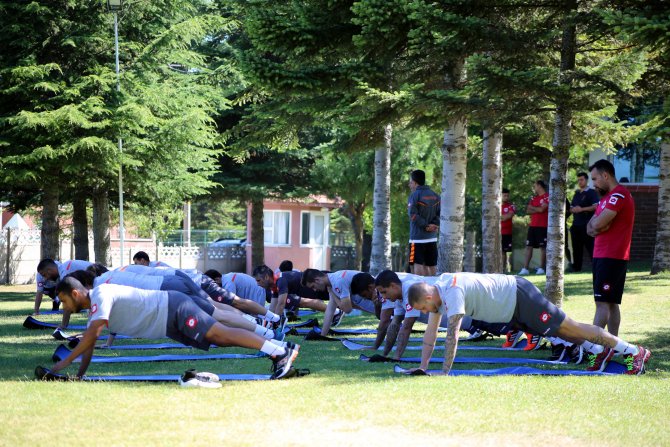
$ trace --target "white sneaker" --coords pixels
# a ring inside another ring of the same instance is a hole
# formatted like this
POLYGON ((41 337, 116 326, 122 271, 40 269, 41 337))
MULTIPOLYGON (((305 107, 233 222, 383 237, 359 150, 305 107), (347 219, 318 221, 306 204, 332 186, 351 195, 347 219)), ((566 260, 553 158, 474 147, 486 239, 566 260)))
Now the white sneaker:
POLYGON ((52 337, 60 341, 64 341, 68 339, 68 335, 59 328, 56 328, 52 334, 52 337))
POLYGON ((529 270, 525 268, 523 268, 519 271, 518 275, 520 276, 529 275, 529 270))
POLYGON ((208 388, 213 389, 222 387, 218 376, 214 374, 205 372, 197 372, 194 370, 188 370, 180 377, 179 382, 180 386, 184 387, 199 388, 208 388))
POLYGON ((544 269, 540 268, 537 268, 535 274, 538 275, 542 275, 546 273, 544 269))

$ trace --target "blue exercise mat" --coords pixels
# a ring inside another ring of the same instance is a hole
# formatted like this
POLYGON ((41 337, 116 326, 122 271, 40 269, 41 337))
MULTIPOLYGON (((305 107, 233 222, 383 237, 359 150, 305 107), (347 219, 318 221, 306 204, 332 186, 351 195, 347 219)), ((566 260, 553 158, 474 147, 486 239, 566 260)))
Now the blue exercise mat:
MULTIPOLYGON (((516 348, 506 348, 487 346, 465 346, 459 345, 456 350, 468 350, 491 351, 522 351, 526 344, 525 340, 517 344, 516 348)), ((342 344, 350 350, 363 350, 372 348, 372 344, 365 344, 347 339, 342 340, 342 344)), ((420 346, 407 346, 404 350, 421 350, 423 346, 419 345, 420 346)), ((437 350, 444 350, 444 345, 436 345, 434 349, 437 350)), ((379 350, 383 350, 383 346, 377 349, 379 350)), ((392 350, 396 350, 395 345, 392 350)))
MULTIPOLYGON (((179 375, 128 375, 124 376, 85 376, 84 381, 93 382, 114 382, 121 381, 144 382, 177 382, 181 376, 179 375)), ((218 376, 221 381, 250 381, 271 380, 271 375, 269 374, 219 374, 218 376)))
MULTIPOLYGON (((364 335, 375 334, 377 333, 376 329, 340 329, 334 328, 330 329, 330 333, 337 335, 364 335)), ((321 328, 317 326, 310 329, 300 328, 293 328, 293 331, 299 335, 305 335, 311 332, 321 332, 321 328)))
MULTIPOLYGON (((594 371, 557 369, 548 370, 529 367, 510 367, 495 369, 455 370, 453 368, 448 375, 452 376, 487 376, 510 375, 548 375, 557 376, 555 375, 586 376, 615 375, 625 374, 626 370, 625 366, 616 362, 609 362, 603 372, 594 371)), ((393 372, 406 375, 412 375, 408 370, 396 364, 393 372)), ((441 370, 427 370, 428 374, 441 372, 441 370)))
MULTIPOLYGON (((471 363, 494 364, 524 364, 547 365, 565 365, 569 362, 560 362, 547 360, 526 358, 521 357, 517 358, 482 357, 456 357, 453 363, 471 363)), ((418 363, 421 363, 421 357, 403 357, 397 360, 388 358, 386 362, 418 363)), ((431 363, 443 363, 444 358, 433 357, 428 361, 431 363)), ((359 359, 366 362, 372 362, 371 358, 361 353, 359 359)))
MULTIPOLYGON (((179 343, 156 343, 152 344, 143 344, 121 345, 113 345, 110 347, 95 347, 101 351, 110 350, 149 350, 172 349, 194 349, 196 348, 179 343)), ((211 347, 213 348, 218 346, 212 345, 211 347)))
POLYGON ((300 309, 297 313, 297 316, 301 317, 306 316, 313 315, 317 313, 317 311, 313 310, 300 309))
MULTIPOLYGON (((24 322, 23 326, 28 329, 55 329, 59 327, 59 324, 53 323, 49 323, 41 321, 36 319, 32 316, 28 316, 24 322)), ((87 326, 83 325, 68 325, 67 330, 85 330, 87 326)))
MULTIPOLYGON (((92 356, 91 363, 123 363, 146 362, 186 361, 225 359, 246 359, 262 357, 266 355, 261 353, 251 354, 238 354, 227 353, 223 354, 184 355, 168 355, 146 356, 107 357, 105 356, 92 356)), ((65 346, 61 344, 56 349, 52 357, 53 362, 61 361, 73 352, 65 346)), ((81 362, 81 357, 77 357, 74 361, 81 362)))

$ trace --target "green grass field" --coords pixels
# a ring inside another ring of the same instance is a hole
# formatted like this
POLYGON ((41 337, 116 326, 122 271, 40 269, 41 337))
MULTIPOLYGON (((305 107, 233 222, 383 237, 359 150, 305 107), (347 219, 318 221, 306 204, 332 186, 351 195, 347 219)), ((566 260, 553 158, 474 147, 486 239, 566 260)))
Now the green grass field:
MULTIPOLYGON (((629 273, 622 309, 621 337, 650 347, 652 355, 646 376, 580 377, 403 377, 392 374, 393 364, 368 364, 357 360, 360 352, 348 351, 340 343, 308 342, 292 336, 302 347, 296 366, 312 370, 311 376, 286 381, 228 382, 220 389, 184 389, 175 384, 44 382, 32 380, 35 365, 52 366, 51 356, 57 344, 48 331, 22 329, 22 322, 32 309, 32 286, 0 287, 0 446, 44 445, 92 446, 99 445, 301 445, 371 446, 408 445, 492 445, 496 446, 577 445, 670 445, 667 426, 670 415, 670 275, 649 276, 645 265, 629 273)), ((269 373, 270 362, 266 359, 124 364, 92 364, 88 374, 178 374, 191 367, 218 373, 269 373)), ((567 275, 564 308, 570 316, 581 321, 591 321, 594 309, 590 274, 567 275)), ((341 327, 371 327, 377 323, 368 317, 345 318, 341 327)), ((549 351, 536 351, 528 356, 547 358, 549 351)), ((42 320, 58 322, 58 316, 40 316, 42 320)), ((76 316, 72 323, 85 324, 84 316, 76 316)), ((133 351, 115 351, 114 355, 133 355, 133 351)), ((531 278, 540 287, 544 278, 531 278)), ((470 366, 490 369, 497 365, 470 366)), ((244 352, 218 349, 212 352, 244 352)), ((486 344, 501 344, 500 338, 486 344)), ((405 353, 417 357, 418 350, 405 353)))

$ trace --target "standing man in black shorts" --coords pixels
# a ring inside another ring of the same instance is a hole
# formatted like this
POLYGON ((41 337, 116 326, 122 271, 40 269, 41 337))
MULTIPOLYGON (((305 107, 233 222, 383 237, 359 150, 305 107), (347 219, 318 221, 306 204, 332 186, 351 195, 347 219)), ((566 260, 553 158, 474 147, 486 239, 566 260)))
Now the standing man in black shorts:
POLYGON ((526 256, 524 266, 519 273, 519 275, 529 275, 529 265, 532 258, 534 248, 539 248, 541 254, 540 267, 536 269, 536 274, 541 275, 545 274, 546 258, 546 250, 548 219, 549 194, 547 192, 547 186, 543 180, 537 180, 533 185, 535 196, 532 197, 527 206, 527 213, 531 216, 526 243, 526 256))
POLYGON ((572 272, 580 272, 582 269, 583 249, 586 248, 589 258, 593 259, 594 238, 588 235, 586 230, 588 222, 593 216, 599 201, 598 196, 595 190, 589 187, 588 182, 588 174, 584 172, 580 172, 577 176, 578 184, 578 189, 576 190, 571 203, 570 211, 573 216, 573 221, 570 230, 572 241, 572 272))
POLYGON ((512 238, 513 232, 513 216, 515 215, 516 209, 514 205, 509 200, 510 190, 504 187, 502 191, 501 218, 501 237, 503 257, 503 271, 508 272, 512 268, 511 263, 511 256, 508 255, 513 252, 513 242, 512 238))
POLYGON ((411 192, 408 202, 408 212, 410 220, 410 249, 409 262, 413 273, 423 276, 435 276, 437 261, 437 236, 439 227, 440 211, 440 196, 425 185, 425 172, 421 170, 413 170, 410 175, 409 185, 411 192))
POLYGON ((609 161, 602 159, 593 164, 589 169, 594 186, 602 198, 595 210, 595 214, 587 224, 587 231, 590 236, 595 237, 593 260, 593 285, 596 308, 593 324, 606 329, 611 333, 617 336, 621 319, 619 306, 622 300, 630 249, 635 212, 635 204, 630 192, 616 181, 614 166, 609 161))

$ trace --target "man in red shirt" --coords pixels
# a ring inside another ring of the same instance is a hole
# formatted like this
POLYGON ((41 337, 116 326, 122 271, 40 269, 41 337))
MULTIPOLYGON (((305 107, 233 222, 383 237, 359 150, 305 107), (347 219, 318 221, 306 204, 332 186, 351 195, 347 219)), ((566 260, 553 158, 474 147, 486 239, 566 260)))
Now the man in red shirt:
POLYGON ((513 243, 512 239, 513 229, 513 221, 512 219, 515 214, 516 210, 515 206, 509 200, 509 189, 503 187, 502 192, 501 219, 501 237, 503 257, 503 271, 507 272, 511 269, 509 253, 512 253, 513 249, 513 243))
MULTIPOLYGON (((601 159, 589 167, 593 185, 602 198, 596 208, 594 215, 587 224, 587 234, 595 238, 593 258, 593 285, 596 308, 594 319, 594 325, 605 328, 614 335, 618 335, 621 317, 619 306, 622 300, 630 249, 635 212, 635 204, 630 192, 616 181, 614 166, 608 160, 601 159)), ((598 355, 612 356, 611 352, 605 352, 598 355)), ((593 359, 598 362, 603 359, 593 359)))
POLYGON ((529 275, 529 269, 528 271, 534 248, 539 248, 541 252, 540 266, 535 273, 539 275, 545 274, 546 258, 546 249, 548 218, 548 211, 549 197, 546 184, 541 180, 537 180, 533 185, 535 196, 531 198, 526 211, 531 217, 526 244, 526 257, 524 266, 519 273, 519 275, 529 275))

